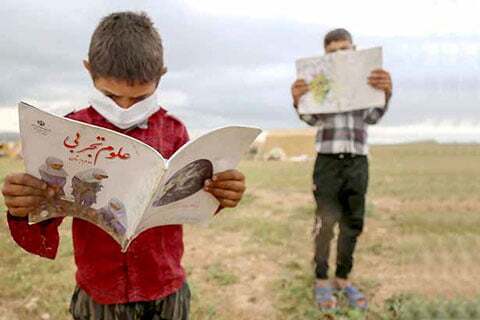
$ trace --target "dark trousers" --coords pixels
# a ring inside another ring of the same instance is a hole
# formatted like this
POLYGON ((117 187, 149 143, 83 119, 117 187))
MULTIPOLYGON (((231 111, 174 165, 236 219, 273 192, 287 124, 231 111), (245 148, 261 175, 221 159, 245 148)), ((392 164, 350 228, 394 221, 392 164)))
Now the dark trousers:
POLYGON ((166 297, 153 301, 132 302, 123 304, 100 304, 96 302, 82 289, 76 286, 70 305, 70 312, 74 320, 189 320, 190 300, 191 294, 188 284, 185 282, 182 288, 166 297))
POLYGON ((314 231, 315 237, 315 271, 317 279, 328 279, 328 263, 331 241, 334 235, 334 226, 339 222, 339 232, 337 244, 336 277, 346 279, 353 268, 353 255, 358 236, 363 231, 365 207, 365 199, 368 183, 368 160, 366 156, 353 156, 349 154, 342 155, 336 154, 329 155, 325 154, 318 154, 315 164, 313 177, 314 183, 314 194, 317 206, 314 231))

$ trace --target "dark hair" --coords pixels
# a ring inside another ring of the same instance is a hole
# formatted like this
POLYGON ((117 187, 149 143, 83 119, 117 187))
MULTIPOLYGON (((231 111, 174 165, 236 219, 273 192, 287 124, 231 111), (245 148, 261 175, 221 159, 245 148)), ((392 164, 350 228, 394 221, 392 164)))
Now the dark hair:
POLYGON ((138 13, 126 11, 113 13, 103 18, 95 30, 91 38, 88 56, 91 71, 93 78, 100 77, 113 78, 126 81, 131 84, 138 83, 144 84, 153 81, 158 81, 162 73, 164 67, 162 42, 159 34, 149 17, 144 12, 138 13))
POLYGON ((341 28, 339 28, 330 31, 325 35, 324 40, 324 48, 325 48, 332 42, 338 41, 342 41, 346 40, 351 42, 352 43, 353 43, 353 39, 350 33, 350 32, 345 29, 341 28))

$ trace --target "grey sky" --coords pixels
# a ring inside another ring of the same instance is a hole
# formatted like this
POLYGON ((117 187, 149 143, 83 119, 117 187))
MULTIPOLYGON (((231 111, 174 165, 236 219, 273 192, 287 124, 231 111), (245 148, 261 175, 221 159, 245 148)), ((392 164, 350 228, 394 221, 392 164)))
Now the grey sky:
MULTIPOLYGON (((265 128, 302 127, 292 110, 289 88, 295 77, 294 60, 301 57, 323 54, 322 39, 325 32, 337 25, 332 17, 325 23, 311 19, 287 19, 274 15, 239 15, 198 10, 199 2, 194 5, 188 1, 112 1, 22 1, 4 0, 0 9, 0 80, 0 108, 14 107, 21 98, 47 108, 86 107, 91 84, 81 62, 86 56, 90 35, 101 17, 113 11, 126 10, 144 10, 151 16, 163 37, 167 64, 169 71, 161 83, 161 98, 170 112, 179 116, 193 129, 203 129, 234 123, 257 125, 265 128)), ((384 45, 385 68, 391 71, 394 82, 394 97, 389 112, 382 125, 399 125, 432 121, 472 121, 479 124, 478 103, 480 99, 480 33, 475 31, 449 33, 441 31, 435 34, 404 32, 409 20, 406 16, 405 25, 398 23, 387 32, 371 30, 351 30, 359 48, 384 45)), ((0 125, 10 120, 3 116, 0 125)))

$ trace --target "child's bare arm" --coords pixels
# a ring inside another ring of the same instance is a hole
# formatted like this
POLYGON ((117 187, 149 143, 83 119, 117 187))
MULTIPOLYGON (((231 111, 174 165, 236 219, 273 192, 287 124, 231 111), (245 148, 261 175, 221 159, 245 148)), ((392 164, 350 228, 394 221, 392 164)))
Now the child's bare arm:
POLYGON ((231 208, 236 207, 241 200, 246 189, 245 177, 242 173, 237 170, 229 170, 219 173, 215 174, 212 179, 205 181, 205 190, 213 195, 217 198, 220 203, 220 206, 224 208, 231 208))

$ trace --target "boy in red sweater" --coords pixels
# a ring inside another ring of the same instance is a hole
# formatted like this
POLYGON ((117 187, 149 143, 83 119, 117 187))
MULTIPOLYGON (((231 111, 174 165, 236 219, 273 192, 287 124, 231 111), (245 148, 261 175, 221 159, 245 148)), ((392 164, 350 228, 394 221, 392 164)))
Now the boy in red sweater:
MULTIPOLYGON (((112 320, 117 319, 188 319, 190 294, 181 263, 183 252, 182 225, 171 225, 158 227, 145 231, 131 244, 127 252, 122 253, 119 245, 103 230, 81 219, 73 219, 72 229, 75 261, 77 266, 76 279, 77 284, 71 301, 70 310, 74 319, 112 320)), ((148 144, 160 152, 164 158, 168 158, 188 140, 187 130, 179 120, 171 116, 156 103, 156 92, 160 79, 166 72, 163 60, 163 49, 160 36, 148 17, 144 13, 120 12, 104 17, 91 37, 88 59, 84 64, 92 78, 96 93, 88 108, 69 114, 69 118, 121 132, 148 144)), ((62 223, 62 218, 51 219, 35 225, 28 225, 27 214, 54 195, 55 191, 41 180, 24 173, 15 173, 6 177, 2 191, 8 211, 8 222, 12 236, 19 245, 29 252, 52 259, 56 256, 59 240, 58 226, 62 223)), ((205 190, 213 194, 220 202, 220 208, 236 206, 241 199, 245 188, 245 178, 237 169, 215 174, 212 179, 205 182, 205 190)))

